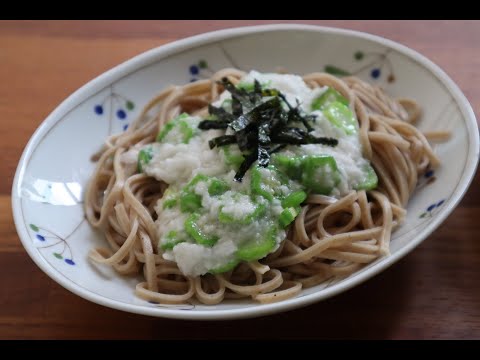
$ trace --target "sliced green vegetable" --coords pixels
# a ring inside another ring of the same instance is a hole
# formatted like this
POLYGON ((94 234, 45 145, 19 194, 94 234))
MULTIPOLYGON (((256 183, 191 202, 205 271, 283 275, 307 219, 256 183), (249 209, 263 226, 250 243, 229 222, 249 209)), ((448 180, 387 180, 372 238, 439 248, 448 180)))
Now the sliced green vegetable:
POLYGON ((212 177, 209 181, 209 185, 208 190, 210 196, 217 196, 222 194, 229 190, 230 188, 227 183, 223 180, 216 178, 212 177))
POLYGON ((302 169, 301 182, 306 188, 314 193, 326 195, 329 195, 333 189, 340 181, 340 177, 335 159, 331 156, 323 155, 313 155, 311 156, 307 156, 302 159, 302 169))
POLYGON ((194 128, 184 120, 180 120, 182 121, 179 121, 179 128, 181 132, 183 135, 183 143, 189 143, 190 139, 193 137, 194 133, 194 128))
POLYGON ((164 193, 163 198, 163 208, 166 209, 172 208, 176 206, 178 202, 178 194, 169 187, 166 190, 164 193))
POLYGON ((229 112, 233 111, 232 110, 232 99, 225 99, 222 103, 221 105, 223 109, 224 109, 229 112))
POLYGON ((324 108, 327 106, 336 101, 341 103, 347 106, 349 105, 348 100, 335 89, 330 87, 328 89, 317 98, 312 101, 311 108, 312 111, 325 109, 324 108))
POLYGON ((238 264, 241 261, 237 259, 235 259, 230 261, 224 265, 218 267, 213 269, 210 269, 208 272, 212 274, 218 274, 233 270, 238 264))
POLYGON ((259 195, 270 201, 272 201, 275 196, 279 198, 284 196, 280 188, 281 186, 289 184, 289 179, 283 174, 273 165, 269 165, 269 166, 265 168, 257 166, 251 170, 251 190, 253 194, 259 195))
MULTIPOLYGON (((293 179, 300 182, 305 188, 305 190, 318 194, 328 195, 340 181, 340 176, 335 159, 331 156, 325 155, 309 155, 294 157, 290 157, 278 154, 273 159, 274 164, 283 172, 293 179)), ((284 207, 296 205, 286 203, 284 207)))
POLYGON ((238 149, 238 145, 234 144, 223 146, 221 148, 224 152, 225 160, 226 164, 236 168, 237 170, 244 160, 244 156, 242 154, 238 149))
MULTIPOLYGON (((279 169, 287 174, 291 178, 298 181, 309 191, 314 193, 328 195, 340 181, 340 176, 335 159, 331 156, 325 155, 310 155, 295 157, 290 157, 283 155, 275 155, 274 162, 279 169)), ((288 202, 285 206, 289 206, 288 202)))
POLYGON ((300 213, 301 209, 300 207, 289 207, 285 209, 284 209, 280 215, 279 218, 279 222, 281 226, 285 228, 286 227, 295 220, 295 219, 298 215, 300 213))
POLYGON ((201 208, 202 204, 202 197, 195 193, 195 186, 200 182, 205 182, 211 179, 207 176, 202 174, 198 174, 193 177, 191 181, 182 189, 179 196, 180 208, 182 212, 194 212, 201 208))
POLYGON ((143 172, 145 166, 150 162, 153 157, 153 147, 149 146, 139 151, 139 155, 138 153, 137 168, 138 172, 143 172))
POLYGON ((257 240, 253 240, 239 247, 236 253, 237 258, 241 260, 248 261, 252 261, 260 259, 264 257, 274 249, 276 245, 276 238, 278 233, 278 229, 276 225, 272 225, 266 232, 262 238, 257 240))
POLYGON ((218 220, 222 223, 232 223, 237 222, 232 215, 224 212, 223 210, 223 206, 219 209, 218 220))
POLYGON ((286 208, 290 207, 294 207, 298 206, 307 198, 307 194, 303 191, 296 191, 290 194, 282 200, 282 207, 286 208))
POLYGON ((219 238, 216 236, 211 236, 204 234, 197 223, 199 217, 199 213, 192 213, 186 220, 184 224, 185 230, 198 244, 206 246, 211 247, 215 245, 219 238))
POLYGON ((195 134, 196 126, 190 123, 186 120, 191 116, 186 113, 182 113, 176 117, 165 124, 157 136, 156 141, 159 142, 163 142, 167 141, 167 138, 169 134, 174 128, 178 127, 179 132, 182 134, 182 143, 188 143, 195 134))
POLYGON ((207 183, 209 195, 213 196, 217 196, 222 194, 226 192, 229 188, 228 184, 223 180, 215 177, 211 177, 201 174, 197 174, 182 190, 179 197, 180 203, 180 208, 182 212, 194 212, 202 207, 202 196, 195 193, 195 187, 198 183, 203 182, 207 183))
POLYGON ((353 113, 348 106, 338 101, 336 101, 326 106, 327 107, 322 111, 325 116, 332 124, 341 129, 348 135, 352 135, 357 133, 358 125, 357 121, 353 113))
POLYGON ((353 188, 356 190, 371 190, 376 188, 378 184, 378 178, 376 173, 372 166, 368 163, 363 169, 364 175, 364 179, 358 184, 353 188))
POLYGON ((166 199, 163 203, 163 207, 164 209, 168 209, 172 208, 176 206, 178 201, 176 198, 171 198, 173 199, 166 199))
POLYGON ((184 238, 180 238, 178 232, 174 230, 172 230, 166 234, 164 243, 163 241, 160 247, 164 250, 172 250, 174 246, 175 246, 180 243, 186 241, 184 238))
MULTIPOLYGON (((255 86, 254 82, 239 82, 236 86, 237 89, 244 90, 248 92, 252 92, 255 90, 255 86)), ((261 89, 265 89, 271 86, 272 81, 270 80, 267 81, 260 84, 261 89)))
POLYGON ((273 158, 272 156, 273 163, 278 169, 284 173, 290 178, 297 181, 301 180, 302 166, 303 158, 302 156, 294 157, 281 154, 274 154, 273 158))
POLYGON ((197 184, 201 182, 205 182, 210 178, 206 175, 202 174, 196 174, 192 179, 185 187, 186 190, 191 191, 192 191, 197 184))
POLYGON ((161 130, 157 136, 156 139, 157 142, 162 142, 163 140, 166 136, 175 126, 174 120, 172 120, 165 124, 164 124, 161 130))
POLYGON ((180 207, 181 211, 185 213, 188 212, 193 212, 201 208, 202 204, 202 200, 201 196, 196 194, 192 192, 182 192, 181 196, 180 197, 180 207))
POLYGON ((267 184, 263 182, 262 175, 259 167, 256 167, 252 169, 251 174, 251 187, 252 193, 260 195, 267 199, 267 200, 272 201, 273 199, 273 193, 272 189, 269 188, 267 184))
POLYGON ((252 214, 249 214, 246 218, 247 223, 252 223, 253 221, 258 219, 264 215, 267 209, 267 208, 266 204, 257 204, 255 210, 252 214))
POLYGON ((254 221, 258 219, 265 214, 267 208, 265 204, 255 204, 254 211, 250 213, 239 219, 234 218, 232 215, 223 211, 223 206, 221 207, 219 212, 218 219, 221 223, 236 223, 245 225, 250 224, 254 221))
POLYGON ((250 92, 254 91, 254 83, 243 82, 239 82, 236 86, 238 90, 239 89, 244 90, 250 92))
POLYGON ((170 209, 176 206, 177 204, 177 199, 168 199, 163 202, 163 208, 166 209, 170 209))

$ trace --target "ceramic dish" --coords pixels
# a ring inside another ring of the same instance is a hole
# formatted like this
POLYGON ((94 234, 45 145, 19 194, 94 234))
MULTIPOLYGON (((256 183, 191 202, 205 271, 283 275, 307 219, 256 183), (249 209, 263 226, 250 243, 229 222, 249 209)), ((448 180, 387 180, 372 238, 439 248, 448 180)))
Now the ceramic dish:
POLYGON ((442 223, 462 198, 475 173, 479 152, 478 128, 474 114, 466 98, 450 78, 435 64, 411 49, 380 37, 353 31, 302 25, 280 25, 239 28, 207 33, 179 41, 145 52, 103 74, 76 91, 48 116, 30 140, 19 162, 12 190, 12 202, 16 227, 25 249, 39 267, 54 280, 77 295, 96 303, 121 310, 153 316, 190 319, 227 319, 260 316, 301 307, 337 294, 359 284, 390 266, 414 248, 442 223), (273 71, 280 67, 299 74, 317 71, 327 71, 339 74, 351 73, 383 87, 391 94, 411 97, 419 102, 424 112, 419 127, 423 130, 451 130, 453 135, 450 141, 434 147, 444 166, 435 172, 429 171, 419 181, 418 188, 408 204, 408 215, 404 224, 393 233, 390 256, 374 262, 345 279, 304 290, 299 296, 282 302, 262 305, 248 301, 229 301, 213 306, 196 304, 175 306, 152 304, 136 297, 133 292, 138 279, 120 276, 110 268, 93 265, 87 260, 87 253, 93 247, 104 243, 102 235, 94 231, 84 219, 82 204, 83 191, 94 167, 89 158, 100 146, 108 134, 124 131, 151 97, 170 84, 182 84, 208 76, 218 69, 233 66, 246 70, 273 71))

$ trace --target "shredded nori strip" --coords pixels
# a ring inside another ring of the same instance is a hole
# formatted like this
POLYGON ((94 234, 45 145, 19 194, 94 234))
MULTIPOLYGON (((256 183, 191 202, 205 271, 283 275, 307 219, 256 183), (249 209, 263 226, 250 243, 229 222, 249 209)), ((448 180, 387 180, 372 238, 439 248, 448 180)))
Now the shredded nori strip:
POLYGON ((216 120, 203 120, 199 125, 198 127, 203 130, 218 129, 227 129, 229 124, 226 122, 224 122, 216 120))
POLYGON ((283 149, 288 145, 321 144, 329 146, 335 146, 339 143, 337 139, 325 137, 317 137, 309 133, 314 130, 311 123, 315 121, 315 116, 303 113, 297 99, 297 105, 293 107, 282 93, 275 89, 262 89, 260 83, 255 79, 252 92, 242 88, 238 88, 225 77, 219 82, 232 96, 232 114, 223 108, 209 105, 208 110, 211 117, 200 122, 198 127, 202 130, 231 128, 235 134, 219 136, 209 141, 210 148, 236 143, 244 155, 244 159, 235 176, 236 181, 241 182, 248 169, 258 160, 258 165, 264 167, 269 165, 270 155, 283 149), (283 107, 285 103, 288 110, 283 107))
POLYGON ((224 135, 212 139, 209 141, 209 145, 210 149, 212 149, 217 146, 223 146, 231 144, 236 143, 236 136, 234 135, 224 135))
POLYGON ((246 156, 244 154, 244 160, 240 166, 239 169, 235 175, 234 180, 238 182, 241 182, 245 174, 254 162, 258 159, 258 153, 259 152, 255 151, 250 154, 246 156))

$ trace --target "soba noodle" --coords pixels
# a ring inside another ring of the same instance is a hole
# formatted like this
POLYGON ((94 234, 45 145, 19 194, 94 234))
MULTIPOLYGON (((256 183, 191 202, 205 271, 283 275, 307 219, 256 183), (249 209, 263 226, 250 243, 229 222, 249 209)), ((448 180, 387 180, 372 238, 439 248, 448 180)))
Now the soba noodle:
MULTIPOLYGON (((338 78, 324 73, 313 73, 303 76, 305 83, 312 88, 323 86, 333 87, 349 101, 351 110, 355 112, 359 123, 359 134, 364 156, 371 162, 379 178, 379 186, 373 191, 352 191, 340 199, 323 195, 310 195, 304 203, 301 213, 287 231, 287 237, 276 251, 260 261, 239 264, 233 271, 222 274, 201 276, 193 278, 184 276, 175 263, 164 259, 157 249, 158 236, 155 224, 156 214, 154 207, 168 185, 126 166, 121 162, 121 155, 136 145, 152 143, 159 131, 166 122, 183 112, 206 117, 208 104, 216 100, 223 89, 217 82, 225 76, 236 85, 245 73, 235 69, 224 69, 214 74, 211 78, 182 86, 170 86, 150 101, 125 133, 110 136, 99 153, 95 155, 97 165, 86 193, 85 208, 88 220, 93 227, 101 228, 109 247, 93 249, 89 255, 93 261, 111 266, 120 274, 143 274, 145 280, 136 286, 136 293, 139 297, 164 304, 184 303, 196 299, 203 304, 217 304, 226 299, 251 298, 262 303, 280 301, 297 295, 302 289, 320 284, 329 279, 346 277, 380 257, 388 255, 392 230, 399 225, 406 214, 405 208, 420 176, 430 167, 437 167, 440 162, 424 135, 412 124, 420 117, 420 108, 414 101, 405 99, 393 100, 380 87, 375 87, 355 77, 338 78)), ((442 132, 429 135, 435 139, 444 139, 447 135, 442 132)))

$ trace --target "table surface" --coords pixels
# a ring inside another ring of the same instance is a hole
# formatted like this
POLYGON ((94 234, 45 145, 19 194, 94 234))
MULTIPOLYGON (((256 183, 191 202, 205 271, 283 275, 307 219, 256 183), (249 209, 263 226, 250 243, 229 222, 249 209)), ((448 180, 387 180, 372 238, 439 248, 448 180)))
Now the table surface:
MULTIPOLYGON (((480 241, 477 237, 480 229, 480 176, 476 176, 469 191, 459 206, 444 223, 414 251, 389 269, 363 284, 338 296, 302 309, 258 319, 203 323, 155 318, 125 313, 88 302, 66 290, 46 276, 32 261, 23 249, 13 224, 10 192, 16 165, 29 138, 42 121, 62 100, 79 87, 106 70, 146 50, 180 38, 217 29, 277 21, 24 21, 1 21, 0 26, 0 135, 0 290, 0 339, 58 338, 104 338, 119 339, 136 338, 159 339, 236 338, 245 339, 280 338, 300 339, 305 338, 480 338, 480 241), (457 243, 452 252, 451 241, 457 243)), ((307 21, 315 24, 347 28, 373 33, 402 43, 425 55, 444 69, 463 90, 478 115, 480 108, 480 49, 478 43, 480 36, 480 21, 307 21)))

